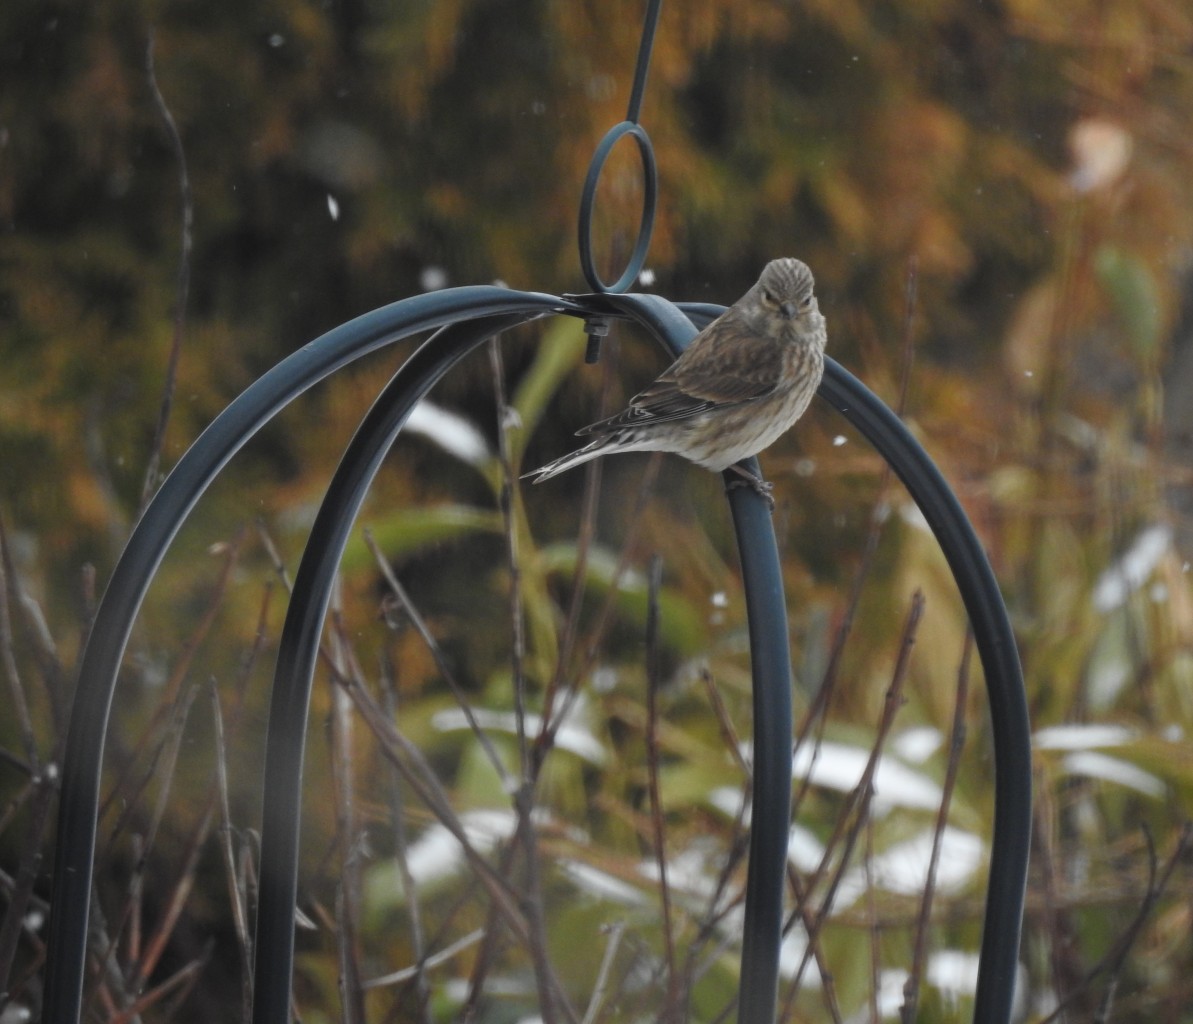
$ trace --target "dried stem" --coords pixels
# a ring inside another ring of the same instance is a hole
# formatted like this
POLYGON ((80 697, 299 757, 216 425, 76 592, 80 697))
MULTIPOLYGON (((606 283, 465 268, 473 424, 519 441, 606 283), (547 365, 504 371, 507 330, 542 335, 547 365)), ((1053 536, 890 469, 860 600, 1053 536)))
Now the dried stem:
MULTIPOLYGON (((918 290, 918 257, 913 253, 909 258, 905 291, 905 308, 902 338, 902 360, 899 391, 896 402, 895 410, 901 418, 906 410, 906 404, 914 361, 914 335, 918 290)), ((889 465, 885 471, 889 475, 889 465)))
POLYGON ((514 800, 518 818, 518 834, 521 838, 525 861, 526 889, 522 901, 531 933, 530 949, 535 965, 535 976, 539 991, 540 1014, 545 1024, 556 1024, 555 994, 550 983, 553 972, 550 967, 541 886, 541 868, 533 819, 535 764, 526 730, 525 630, 518 523, 515 505, 516 491, 508 437, 512 412, 507 404, 499 339, 492 338, 488 345, 497 411, 497 431, 501 478, 500 503, 506 535, 509 581, 508 599, 511 630, 511 659, 517 739, 521 762, 521 779, 514 800))
MULTIPOLYGON (((175 996, 175 1004, 188 993, 200 977, 208 959, 208 954, 190 962, 164 982, 140 996, 127 1007, 117 1013, 112 1013, 108 1019, 108 1024, 128 1024, 169 996, 175 996)), ((173 1013, 164 1014, 163 1019, 173 1019, 173 1013)))
POLYGON ((251 1017, 253 974, 252 941, 249 930, 246 897, 243 885, 239 883, 233 844, 233 835, 228 790, 227 753, 223 718, 218 689, 213 678, 209 685, 214 728, 215 768, 220 817, 219 838, 235 932, 240 956, 241 984, 241 1019, 247 1021, 251 1017))
POLYGON ((470 701, 464 689, 456 678, 439 643, 396 575, 388 560, 380 549, 372 533, 366 528, 363 532, 365 541, 370 550, 386 584, 407 618, 414 627, 430 653, 440 674, 460 707, 471 730, 501 782, 504 790, 511 791, 515 788, 514 782, 487 734, 478 723, 470 701))
POLYGON ((216 807, 215 793, 211 793, 204 811, 186 846, 183 865, 160 920, 146 947, 145 954, 137 965, 136 991, 141 992, 155 968, 181 915, 194 884, 200 853, 209 833, 216 807))
POLYGON ((65 673, 53 638, 40 605, 23 587, 13 559, 4 520, 0 516, 0 586, 5 590, 0 599, 8 602, 10 608, 19 614, 24 626, 23 635, 29 645, 41 671, 50 703, 56 733, 60 735, 66 732, 65 685, 65 673))
MULTIPOLYGON (((875 742, 859 783, 851 792, 824 852, 821 862, 808 886, 809 895, 827 872, 829 863, 839 844, 844 843, 838 864, 808 933, 808 946, 790 987, 781 1018, 790 1019, 803 974, 817 944, 820 932, 830 913, 837 889, 847 869, 852 852, 865 821, 873 794, 873 779, 878 767, 884 745, 897 713, 903 702, 902 690, 910 663, 910 656, 924 607, 924 597, 918 589, 913 595, 911 607, 904 626, 900 650, 885 699, 883 714, 878 726, 875 742)), ((793 913, 785 924, 784 934, 794 925, 796 917, 793 913)))
MULTIPOLYGON (((629 569, 645 507, 651 495, 661 462, 661 453, 652 453, 644 470, 630 521, 605 599, 593 624, 578 646, 582 654, 581 661, 572 674, 576 680, 584 679, 590 673, 598 658, 601 644, 610 625, 622 581, 629 569)), ((579 693, 579 686, 569 688, 561 709, 548 721, 544 715, 542 730, 536 740, 535 761, 539 764, 553 742, 558 727, 564 721, 579 693)))
POLYGON ((162 737, 139 784, 134 788, 131 799, 113 827, 109 840, 110 846, 140 811, 138 799, 151 782, 158 781, 159 787, 149 827, 144 841, 146 856, 152 850, 156 835, 167 806, 180 752, 186 724, 199 686, 193 685, 178 694, 169 709, 170 718, 162 737))
MULTIPOLYGON (((352 760, 354 733, 351 700, 343 688, 333 684, 331 698, 330 758, 335 798, 335 812, 340 849, 340 860, 335 908, 342 1018, 345 1024, 362 1024, 365 1020, 358 936, 361 885, 354 775, 352 760)), ((360 680, 360 674, 351 654, 343 627, 338 586, 332 612, 333 626, 330 639, 339 676, 360 680)))
POLYGON ((920 986, 926 965, 927 936, 944 833, 947 825, 948 813, 956 783, 966 736, 966 715, 968 703, 970 665, 973 648, 973 636, 971 631, 967 631, 957 678, 956 694, 947 765, 940 806, 937 813, 932 847, 920 910, 916 923, 913 959, 904 988, 904 1002, 899 1016, 903 1024, 912 1024, 916 1019, 920 986))
POLYGON ((589 1004, 581 1024, 594 1024, 606 997, 612 968, 625 928, 624 922, 618 921, 609 926, 606 947, 591 995, 589 1004))
POLYGON ((497 413, 497 435, 501 478, 499 499, 505 530, 509 584, 508 596, 511 636, 511 664, 518 743, 522 761, 522 783, 526 783, 530 777, 529 752, 525 728, 526 703, 524 663, 525 659, 525 628, 521 586, 522 574, 517 526, 514 506, 515 492, 508 436, 512 411, 507 405, 500 345, 497 338, 491 338, 488 345, 497 413))
POLYGON ((476 929, 438 952, 422 958, 416 965, 365 981, 362 986, 366 990, 399 984, 425 976, 425 971, 448 962, 460 953, 475 945, 484 938, 484 930, 476 929))
POLYGON ((1127 959, 1147 920, 1159 899, 1168 886, 1176 867, 1184 861, 1193 843, 1193 824, 1186 823, 1180 833, 1174 850, 1161 873, 1158 869, 1156 851, 1150 829, 1144 824, 1143 830, 1148 856, 1148 881, 1141 904, 1127 928, 1111 948, 1085 976, 1083 983, 1076 988, 1047 1016, 1038 1024, 1050 1024, 1061 1017, 1074 1001, 1091 986, 1095 979, 1104 974, 1108 979, 1107 989, 1092 1019, 1099 1024, 1108 1021, 1119 979, 1127 959))
MULTIPOLYGON (((407 853, 408 839, 405 823, 404 800, 400 776, 396 768, 389 764, 389 808, 391 827, 394 839, 394 857, 401 879, 410 926, 411 941, 415 962, 409 973, 409 978, 413 981, 418 1008, 418 1015, 423 1024, 431 1024, 430 987, 425 971, 434 964, 427 952, 418 888, 410 869, 407 853)), ((387 657, 380 674, 383 709, 392 721, 398 721, 398 691, 393 663, 387 657)), ((388 974, 384 979, 376 979, 362 984, 364 988, 405 980, 388 974)))
POLYGON ((184 643, 167 681, 161 688, 161 699, 149 723, 143 731, 124 767, 99 809, 101 820, 118 801, 127 809, 112 831, 112 839, 117 836, 126 823, 141 793, 157 774, 153 761, 161 754, 162 740, 150 763, 136 783, 130 780, 134 770, 152 739, 178 706, 182 685, 192 666, 195 656, 214 625, 222 605, 242 548, 244 532, 240 531, 232 542, 221 546, 224 559, 202 617, 184 643))
POLYGON ((44 773, 33 786, 29 820, 21 850, 19 864, 16 875, 8 886, 8 903, 0 928, 0 1014, 11 995, 21 989, 10 984, 12 970, 26 914, 34 899, 33 891, 40 872, 43 847, 56 795, 54 780, 44 773))
POLYGON ((3 547, 0 559, 0 659, 8 685, 10 698, 10 709, 16 719, 25 753, 31 772, 37 774, 40 769, 40 759, 34 730, 15 654, 10 609, 9 557, 6 535, 0 521, 0 543, 3 547))
MULTIPOLYGON (((588 560, 595 535, 596 521, 603 476, 604 459, 593 459, 585 464, 581 514, 576 543, 576 561, 567 616, 561 636, 555 669, 544 692, 542 720, 544 728, 552 720, 557 693, 562 685, 572 658, 579 629, 579 622, 585 594, 588 560)), ((598 420, 605 417, 611 404, 610 398, 615 377, 616 346, 612 330, 604 340, 604 351, 598 420)), ((545 751, 539 736, 536 740, 534 756, 540 758, 545 751)))
POLYGON ((368 692, 355 681, 349 679, 341 681, 364 719, 381 745, 383 753, 400 772, 407 783, 460 844, 465 857, 478 879, 500 909, 506 922, 522 942, 528 939, 527 924, 507 879, 499 873, 476 851, 432 768, 421 751, 402 734, 368 692))
POLYGON ((662 578, 662 559, 656 553, 650 560, 646 631, 647 726, 645 737, 652 838, 660 891, 667 986, 664 1007, 659 1017, 664 1021, 679 1021, 681 1012, 679 985, 680 977, 676 967, 675 940, 670 891, 667 875, 666 834, 659 783, 658 693, 662 685, 659 634, 659 594, 662 578))
POLYGON ((879 920, 874 871, 874 825, 872 816, 867 816, 865 827, 865 840, 864 867, 866 883, 866 911, 868 919, 868 931, 870 942, 870 973, 869 1000, 871 1020, 876 1022, 881 1019, 878 1000, 881 983, 881 926, 879 920))
POLYGON ((156 80, 154 56, 154 34, 150 32, 146 52, 146 75, 153 99, 166 130, 178 167, 181 210, 181 241, 177 276, 172 338, 158 418, 151 446, 141 497, 141 510, 146 506, 159 481, 160 466, 166 431, 176 388, 177 370, 185 334, 193 242, 193 199, 185 152, 178 127, 156 80))
POLYGON ((700 671, 700 678, 717 721, 723 742, 749 787, 751 778, 749 766, 744 756, 740 739, 710 670, 703 666, 700 671))

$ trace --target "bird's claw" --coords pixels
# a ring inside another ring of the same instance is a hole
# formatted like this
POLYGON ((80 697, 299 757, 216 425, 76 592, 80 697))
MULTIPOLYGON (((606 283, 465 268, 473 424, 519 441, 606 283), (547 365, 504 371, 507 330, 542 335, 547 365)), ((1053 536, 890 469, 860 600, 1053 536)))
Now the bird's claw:
POLYGON ((739 479, 730 480, 726 485, 727 491, 739 487, 748 487, 753 490, 767 502, 768 510, 773 513, 775 508, 775 502, 773 496, 773 483, 761 477, 737 467, 737 466, 730 467, 739 474, 739 479))

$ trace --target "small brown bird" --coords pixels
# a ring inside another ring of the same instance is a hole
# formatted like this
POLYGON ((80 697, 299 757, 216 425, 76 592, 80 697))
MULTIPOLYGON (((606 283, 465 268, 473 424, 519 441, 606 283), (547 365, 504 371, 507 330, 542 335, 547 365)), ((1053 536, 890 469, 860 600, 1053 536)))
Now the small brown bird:
POLYGON ((701 331, 677 360, 616 415, 578 430, 577 436, 597 435, 588 445, 528 473, 538 483, 599 456, 617 452, 660 451, 676 453, 714 472, 732 469, 769 500, 770 484, 734 463, 754 455, 770 445, 802 415, 818 387, 823 373, 826 327, 813 292, 813 275, 804 263, 791 257, 767 263, 758 281, 732 307, 701 331))

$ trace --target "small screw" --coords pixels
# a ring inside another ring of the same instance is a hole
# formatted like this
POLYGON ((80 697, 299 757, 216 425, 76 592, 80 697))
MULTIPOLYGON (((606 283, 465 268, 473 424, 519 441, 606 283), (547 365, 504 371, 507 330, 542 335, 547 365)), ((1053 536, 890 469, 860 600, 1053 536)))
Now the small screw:
POLYGON ((585 321, 585 332, 588 336, 588 342, 585 357, 586 364, 594 364, 598 362, 600 355, 601 339, 608 335, 610 328, 609 318, 602 316, 592 316, 585 321))

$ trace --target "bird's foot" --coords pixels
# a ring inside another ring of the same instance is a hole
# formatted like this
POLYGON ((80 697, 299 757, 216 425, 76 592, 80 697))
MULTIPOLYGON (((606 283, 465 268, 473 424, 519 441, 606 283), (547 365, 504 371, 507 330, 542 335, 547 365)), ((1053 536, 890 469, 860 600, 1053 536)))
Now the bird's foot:
POLYGON ((739 487, 749 487, 762 497, 767 503, 769 511, 773 513, 776 505, 772 494, 774 484, 736 464, 728 468, 738 474, 741 479, 730 480, 726 485, 727 491, 739 487))

